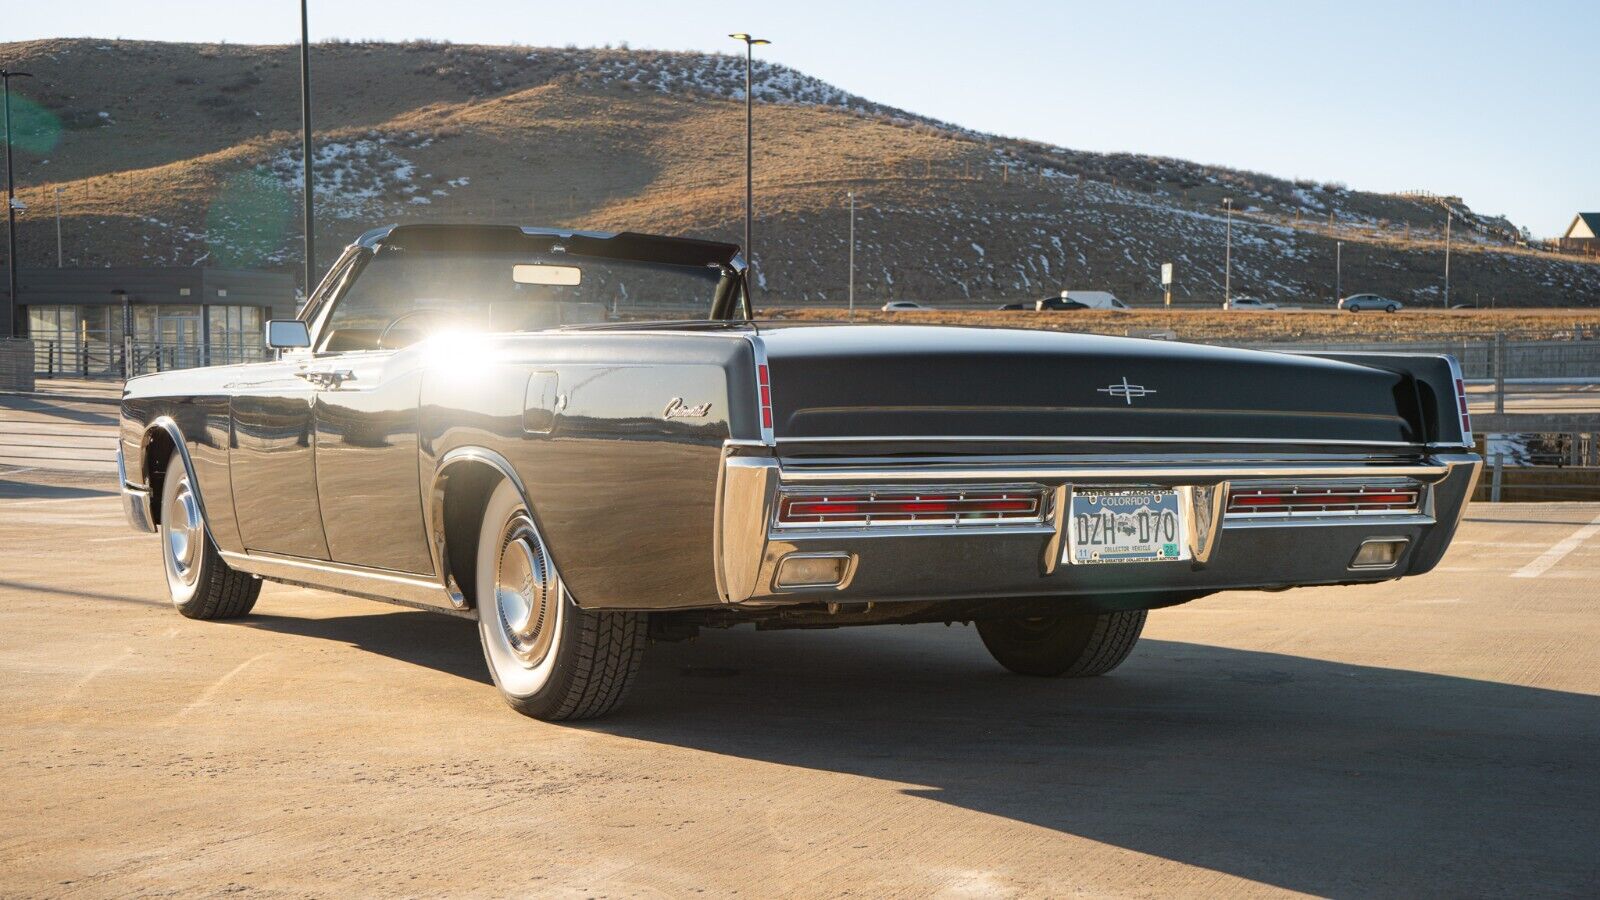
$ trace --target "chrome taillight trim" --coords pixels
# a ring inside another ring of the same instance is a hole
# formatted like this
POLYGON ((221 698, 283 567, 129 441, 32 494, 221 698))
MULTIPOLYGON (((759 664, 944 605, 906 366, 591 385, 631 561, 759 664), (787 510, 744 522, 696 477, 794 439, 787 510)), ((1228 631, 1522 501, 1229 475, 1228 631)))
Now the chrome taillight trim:
POLYGON ((783 489, 778 492, 770 523, 775 531, 826 529, 916 529, 934 527, 988 529, 1007 526, 1036 526, 1044 523, 1049 513, 1050 491, 1041 484, 925 485, 888 487, 880 485, 845 485, 815 489, 783 489), (1002 501, 1028 501, 1027 509, 1000 511, 976 509, 954 511, 907 512, 896 510, 895 504, 956 504, 972 507, 989 500, 1002 501), (830 500, 861 507, 879 507, 881 514, 848 512, 790 515, 791 504, 830 500))
POLYGON ((1289 482, 1232 483, 1224 508, 1228 519, 1302 518, 1307 517, 1356 517, 1414 515, 1422 511, 1425 500, 1425 485, 1414 481, 1338 481, 1309 480, 1289 482), (1255 505, 1236 501, 1263 498, 1284 498, 1284 502, 1270 505, 1255 505), (1363 495, 1370 495, 1370 499, 1362 499, 1363 495))

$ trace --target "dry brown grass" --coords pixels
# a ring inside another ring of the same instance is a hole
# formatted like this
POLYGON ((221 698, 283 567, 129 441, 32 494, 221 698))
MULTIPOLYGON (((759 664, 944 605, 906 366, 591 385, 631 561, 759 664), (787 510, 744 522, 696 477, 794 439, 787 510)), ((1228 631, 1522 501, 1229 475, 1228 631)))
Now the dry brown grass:
MULTIPOLYGON (((1406 311, 1399 314, 1314 312, 1238 312, 1217 310, 1153 309, 1122 312, 1083 310, 1057 312, 962 310, 935 310, 885 313, 879 309, 857 310, 854 322, 1023 328, 1124 336, 1170 331, 1183 340, 1226 343, 1274 341, 1375 342, 1469 338, 1504 332, 1509 338, 1534 340, 1570 337, 1575 328, 1593 333, 1600 330, 1600 310, 1552 309, 1504 310, 1406 311)), ((846 317, 838 308, 763 309, 761 317, 787 321, 839 321, 846 317)))

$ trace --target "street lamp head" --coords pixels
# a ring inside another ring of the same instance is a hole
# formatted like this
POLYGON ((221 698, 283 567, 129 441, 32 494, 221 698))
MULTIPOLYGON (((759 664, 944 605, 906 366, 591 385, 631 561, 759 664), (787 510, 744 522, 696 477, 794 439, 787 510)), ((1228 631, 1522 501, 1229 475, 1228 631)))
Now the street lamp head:
POLYGON ((756 38, 747 33, 736 33, 728 35, 731 38, 742 41, 751 46, 760 45, 766 45, 771 43, 769 40, 756 38))
POLYGON ((750 40, 751 36, 746 33, 734 33, 729 35, 729 37, 737 40, 746 41, 750 40))

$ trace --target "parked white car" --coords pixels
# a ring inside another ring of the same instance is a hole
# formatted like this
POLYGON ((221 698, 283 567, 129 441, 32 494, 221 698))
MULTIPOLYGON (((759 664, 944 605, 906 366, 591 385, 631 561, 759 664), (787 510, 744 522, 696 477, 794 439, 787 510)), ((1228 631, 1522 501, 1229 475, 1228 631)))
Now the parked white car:
POLYGON ((914 301, 905 300, 887 302, 880 310, 887 312, 921 310, 925 310, 929 308, 914 301))
POLYGON ((1255 298, 1245 297, 1236 297, 1224 302, 1223 308, 1233 310, 1278 310, 1277 304, 1264 301, 1255 298))

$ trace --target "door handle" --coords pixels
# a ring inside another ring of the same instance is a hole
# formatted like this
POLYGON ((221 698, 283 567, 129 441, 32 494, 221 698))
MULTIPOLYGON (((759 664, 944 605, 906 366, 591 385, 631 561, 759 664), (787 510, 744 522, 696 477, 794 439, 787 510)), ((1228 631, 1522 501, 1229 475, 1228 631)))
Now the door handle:
POLYGON ((355 372, 348 369, 309 369, 296 372, 296 376, 301 378, 320 388, 335 390, 339 389, 344 382, 356 380, 355 372))

